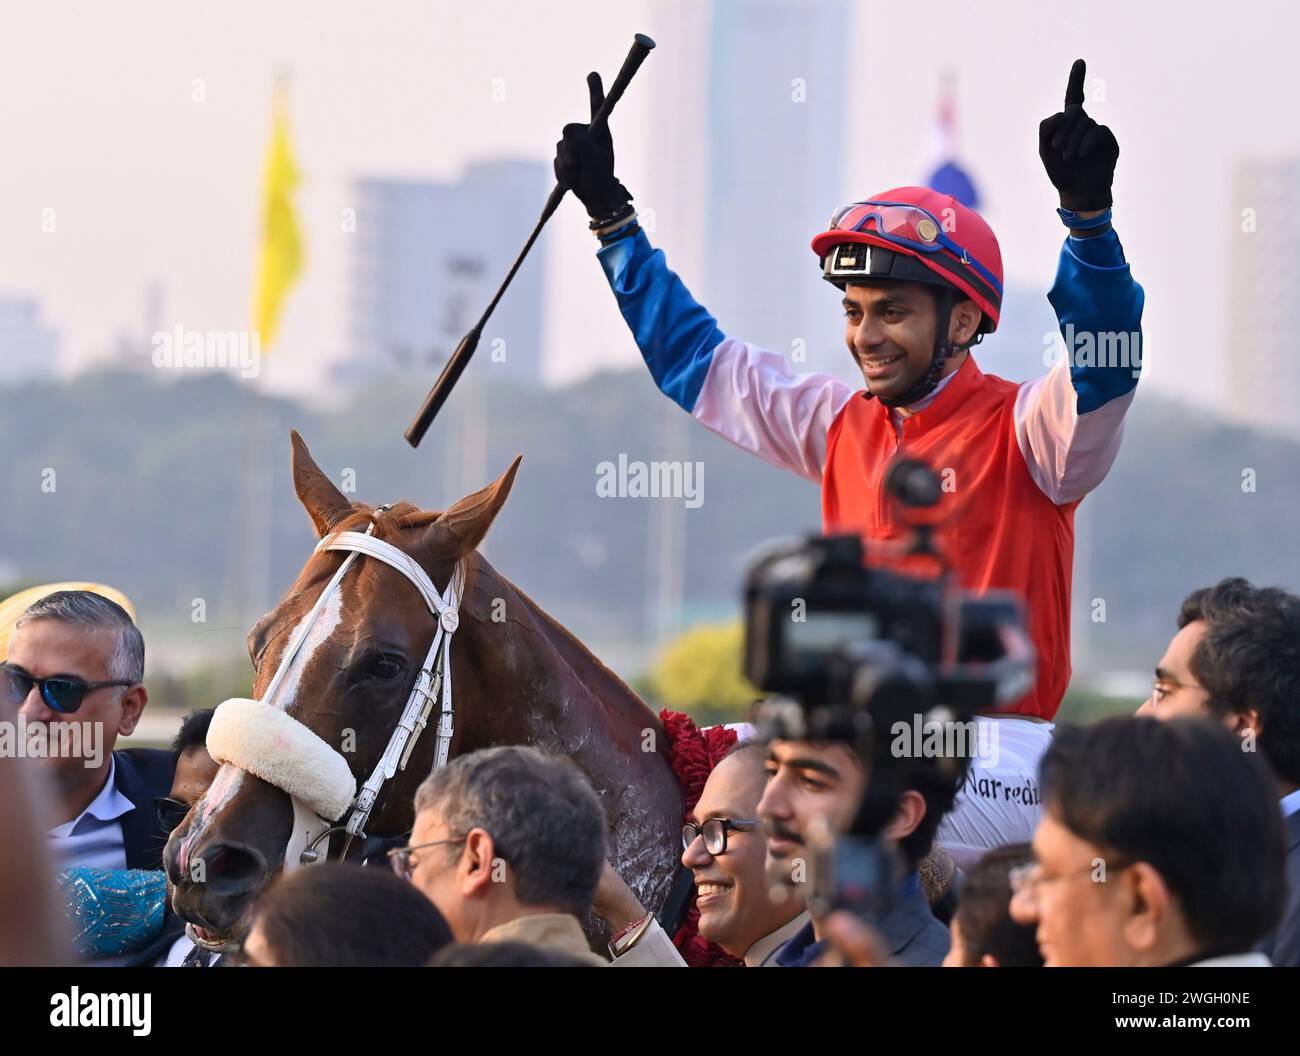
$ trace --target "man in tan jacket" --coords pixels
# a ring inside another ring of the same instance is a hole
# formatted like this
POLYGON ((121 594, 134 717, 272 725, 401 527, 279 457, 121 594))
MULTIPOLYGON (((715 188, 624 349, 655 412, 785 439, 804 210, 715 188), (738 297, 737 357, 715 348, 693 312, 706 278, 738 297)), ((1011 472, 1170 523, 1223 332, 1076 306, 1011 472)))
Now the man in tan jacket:
POLYGON ((532 748, 511 746, 483 750, 459 757, 443 768, 434 770, 417 791, 415 826, 398 868, 442 911, 458 943, 518 942, 576 958, 596 967, 608 963, 592 952, 579 921, 589 912, 606 854, 605 821, 598 799, 583 775, 567 759, 548 756, 532 748))
MULTIPOLYGON (((774 903, 765 874, 765 835, 755 813, 765 785, 766 745, 750 742, 737 745, 714 768, 693 811, 691 824, 684 828, 682 863, 692 870, 696 887, 700 934, 750 966, 771 966, 776 950, 809 921, 800 893, 781 888, 784 898, 774 903)), ((595 913, 608 921, 615 936, 611 946, 615 967, 686 966, 670 938, 608 865, 596 897, 595 913)))

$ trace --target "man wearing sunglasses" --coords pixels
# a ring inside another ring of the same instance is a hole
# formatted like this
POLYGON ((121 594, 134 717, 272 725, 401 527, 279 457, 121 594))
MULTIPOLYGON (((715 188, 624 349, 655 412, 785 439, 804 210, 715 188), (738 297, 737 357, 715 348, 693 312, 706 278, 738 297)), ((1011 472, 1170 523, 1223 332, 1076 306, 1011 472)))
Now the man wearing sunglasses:
MULTIPOLYGON (((178 826, 196 802, 201 799, 216 776, 219 766, 207 751, 206 740, 215 708, 193 710, 183 720, 170 748, 174 769, 173 782, 168 794, 157 799, 155 807, 161 829, 168 835, 178 826)), ((133 963, 156 964, 161 967, 212 967, 220 963, 221 955, 197 946, 189 937, 184 921, 172 914, 170 908, 171 884, 168 880, 168 906, 162 937, 147 950, 143 951, 133 963)))
MULTIPOLYGON (((997 238, 982 217, 958 201, 928 188, 902 187, 842 207, 811 244, 825 279, 841 291, 846 344, 866 384, 858 390, 829 375, 795 372, 784 357, 723 333, 638 226, 630 194, 614 175, 614 153, 609 128, 570 123, 557 146, 555 174, 585 204, 602 247, 598 254, 622 313, 660 390, 710 429, 768 462, 820 484, 825 532, 858 532, 872 542, 897 542, 910 530, 883 499, 882 480, 899 450, 930 462, 945 480, 939 545, 962 586, 971 590, 1012 589, 1024 597, 1038 660, 1036 686, 1007 710, 1025 722, 997 721, 1015 742, 1030 740, 1025 773, 999 775, 988 787, 1023 788, 1044 748, 1070 676, 1069 623, 1074 511, 1081 499, 1102 481, 1116 456, 1140 369, 1143 290, 1133 279, 1111 222, 1112 182, 1119 151, 1114 135, 1083 111, 1085 65, 1079 59, 1069 75, 1064 108, 1039 125, 1039 156, 1060 197, 1059 217, 1068 230, 1050 297, 1067 350, 1046 375, 1022 386, 982 373, 969 350, 999 322, 1004 274, 997 238)), ((1028 838, 1037 811, 964 793, 949 842, 979 849, 1028 838)), ((588 77, 593 115, 604 98, 599 77, 588 77)))
POLYGON ((169 792, 173 766, 168 751, 145 749, 114 750, 117 738, 133 733, 148 698, 143 679, 144 646, 140 632, 124 609, 101 595, 79 590, 54 592, 31 605, 17 621, 0 674, 0 692, 10 721, 23 720, 28 731, 44 727, 48 746, 77 743, 75 739, 60 734, 61 724, 78 723, 84 732, 80 755, 51 751, 43 761, 52 794, 50 842, 59 870, 88 865, 100 869, 161 869, 161 850, 166 838, 157 821, 154 799, 169 792))

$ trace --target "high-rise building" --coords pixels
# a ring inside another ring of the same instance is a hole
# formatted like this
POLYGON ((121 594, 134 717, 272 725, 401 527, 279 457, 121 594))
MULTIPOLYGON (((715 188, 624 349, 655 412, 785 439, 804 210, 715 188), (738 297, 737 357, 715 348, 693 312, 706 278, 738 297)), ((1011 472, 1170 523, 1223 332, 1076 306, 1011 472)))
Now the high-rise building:
POLYGON ((1300 262, 1295 249, 1300 233, 1300 220, 1294 204, 1300 189, 1300 157, 1280 160, 1244 160, 1234 167, 1232 201, 1240 215, 1228 255, 1229 302, 1233 307, 1229 332, 1225 336, 1227 409, 1232 416, 1246 422, 1300 437, 1300 364, 1293 347, 1295 334, 1300 327, 1300 262))
MULTIPOLYGON (((534 161, 493 160, 468 166, 462 177, 452 183, 364 178, 356 181, 356 242, 351 257, 348 354, 335 369, 336 377, 346 380, 410 372, 433 376, 484 310, 534 223, 548 189, 548 166, 534 161)), ((506 292, 510 310, 496 312, 481 339, 475 363, 478 370, 492 369, 494 379, 540 384, 545 253, 539 243, 506 292)))
MULTIPOLYGON (((780 0, 657 0, 651 11, 651 33, 670 44, 655 61, 655 90, 652 103, 653 159, 645 185, 632 188, 644 228, 701 303, 714 315, 723 331, 788 356, 794 370, 846 370, 836 299, 823 281, 809 247, 811 236, 822 228, 841 197, 842 133, 849 5, 845 0, 807 0, 795 6, 780 0)), ((685 620, 687 515, 680 503, 655 503, 648 509, 645 628, 650 639, 661 644, 685 620)), ((690 425, 676 408, 663 404, 660 437, 677 458, 689 458, 690 425)))
POLYGON ((636 188, 638 208, 652 208, 651 237, 725 331, 789 356, 796 369, 844 369, 843 338, 834 294, 822 280, 808 244, 843 198, 843 128, 850 6, 845 0, 807 0, 794 6, 786 0, 659 0, 652 9, 653 30, 673 44, 655 59, 654 160, 646 189, 636 188))
POLYGON ((34 299, 0 297, 0 384, 14 385, 36 380, 46 380, 57 376, 61 347, 60 335, 43 321, 38 303, 34 299))

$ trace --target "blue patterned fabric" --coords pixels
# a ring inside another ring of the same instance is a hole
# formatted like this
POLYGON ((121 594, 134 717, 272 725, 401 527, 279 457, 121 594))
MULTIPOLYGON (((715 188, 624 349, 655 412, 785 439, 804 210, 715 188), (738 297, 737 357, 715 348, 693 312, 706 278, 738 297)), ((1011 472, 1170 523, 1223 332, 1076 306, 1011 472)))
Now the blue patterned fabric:
POLYGON ((149 870, 109 870, 78 866, 59 875, 58 883, 64 896, 66 913, 73 927, 75 948, 81 954, 91 957, 118 955, 142 948, 162 931, 166 896, 166 881, 164 872, 149 870))

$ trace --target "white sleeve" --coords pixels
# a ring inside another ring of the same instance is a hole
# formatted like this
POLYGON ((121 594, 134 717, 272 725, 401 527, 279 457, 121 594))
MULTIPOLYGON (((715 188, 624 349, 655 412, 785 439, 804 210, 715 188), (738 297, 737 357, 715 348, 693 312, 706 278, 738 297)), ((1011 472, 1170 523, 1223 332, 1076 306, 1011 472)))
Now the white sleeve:
POLYGON ((777 467, 788 469, 815 483, 821 484, 829 427, 855 393, 852 388, 832 375, 794 372, 784 357, 734 338, 726 338, 713 350, 708 372, 691 414, 713 431, 777 467))
POLYGON ((1114 462, 1122 440, 1125 414, 1135 395, 1135 388, 1084 414, 1078 414, 1078 397, 1072 381, 1067 361, 1063 356, 1046 375, 1020 386, 1014 406, 1014 418, 1017 441, 1033 479, 1048 498, 1059 505, 1079 500, 1101 482, 1114 462))
POLYGON ((632 948, 611 961, 607 966, 614 967, 687 967, 687 964, 657 920, 652 920, 643 933, 632 948))

